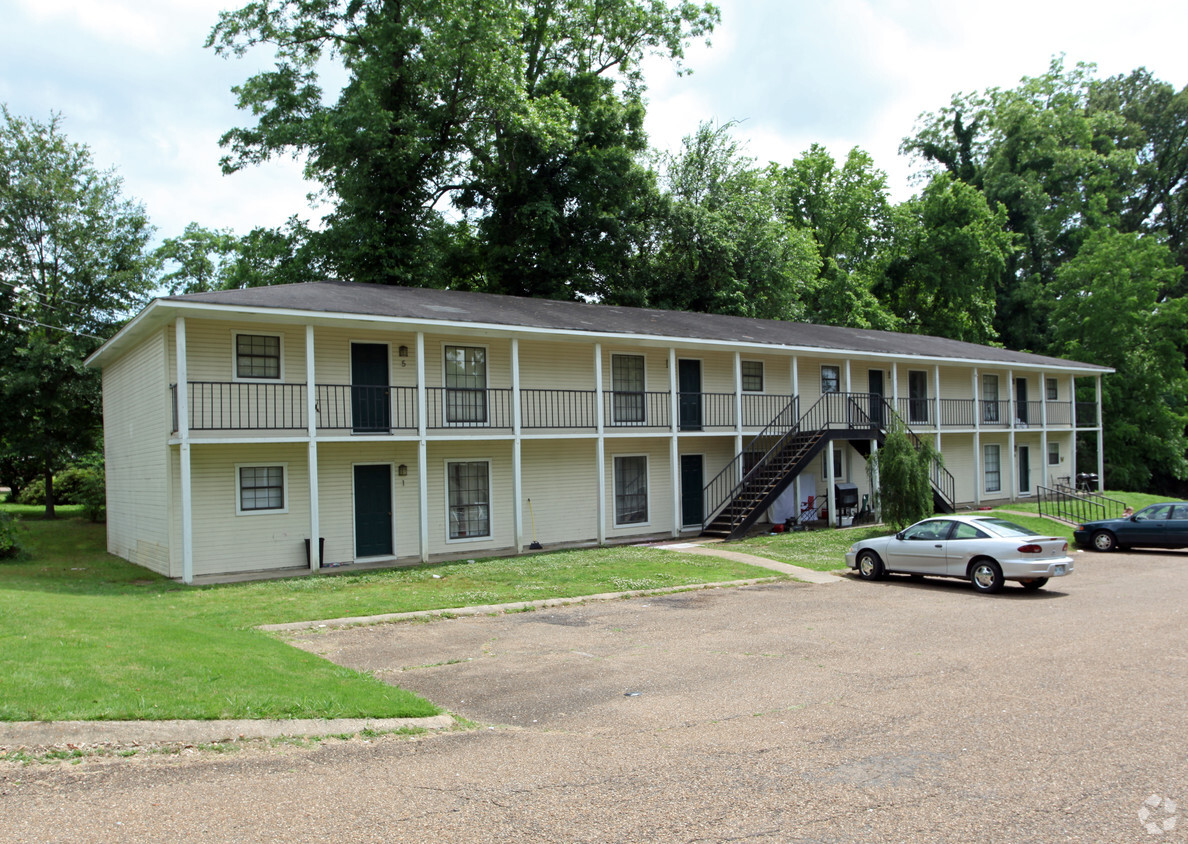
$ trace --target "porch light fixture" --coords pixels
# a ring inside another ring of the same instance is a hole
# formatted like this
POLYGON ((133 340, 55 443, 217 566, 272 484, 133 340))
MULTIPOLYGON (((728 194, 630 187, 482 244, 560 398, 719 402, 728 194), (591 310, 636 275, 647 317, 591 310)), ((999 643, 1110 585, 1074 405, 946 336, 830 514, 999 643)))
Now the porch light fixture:
POLYGON ((402 358, 407 358, 409 355, 409 349, 407 345, 401 345, 398 349, 398 356, 402 358))
POLYGON ((407 476, 408 472, 408 467, 404 464, 400 464, 397 469, 398 474, 401 478, 407 476))

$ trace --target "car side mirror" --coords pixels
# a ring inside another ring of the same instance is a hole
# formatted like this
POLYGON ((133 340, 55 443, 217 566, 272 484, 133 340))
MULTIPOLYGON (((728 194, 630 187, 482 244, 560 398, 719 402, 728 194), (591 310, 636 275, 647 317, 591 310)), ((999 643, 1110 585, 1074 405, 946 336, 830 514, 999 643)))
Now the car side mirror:
POLYGON ((895 538, 898 540, 903 541, 904 539, 904 534, 903 532, 899 532, 895 534, 895 538))

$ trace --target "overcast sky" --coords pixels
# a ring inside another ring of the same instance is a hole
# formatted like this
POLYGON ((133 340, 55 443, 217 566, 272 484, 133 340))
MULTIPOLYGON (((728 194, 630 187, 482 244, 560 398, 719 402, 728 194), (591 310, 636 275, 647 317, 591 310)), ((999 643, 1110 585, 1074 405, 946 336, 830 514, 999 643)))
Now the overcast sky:
MULTIPOLYGON (((709 47, 698 44, 687 52, 692 75, 677 77, 666 63, 648 64, 648 128, 654 147, 673 148, 704 119, 741 121, 735 135, 754 159, 787 163, 818 141, 840 158, 855 145, 867 150, 888 174, 894 198, 910 196, 910 163, 896 152, 921 112, 942 108, 955 92, 1014 86, 1021 77, 1043 74, 1052 55, 1097 63, 1103 77, 1143 67, 1180 89, 1188 83, 1188 4, 1183 0, 1080 1, 1002 0, 992 3, 953 0, 718 0, 724 18, 709 47)), ((66 135, 91 147, 96 162, 124 177, 126 193, 143 201, 161 237, 177 235, 190 220, 243 234, 258 225, 276 226, 293 214, 311 216, 298 164, 285 159, 230 176, 220 175, 218 136, 246 120, 235 109, 229 88, 268 64, 267 52, 242 60, 223 60, 201 46, 220 9, 233 6, 228 0, 0 0, 0 99, 15 114, 46 120, 52 110, 64 114, 66 135)))

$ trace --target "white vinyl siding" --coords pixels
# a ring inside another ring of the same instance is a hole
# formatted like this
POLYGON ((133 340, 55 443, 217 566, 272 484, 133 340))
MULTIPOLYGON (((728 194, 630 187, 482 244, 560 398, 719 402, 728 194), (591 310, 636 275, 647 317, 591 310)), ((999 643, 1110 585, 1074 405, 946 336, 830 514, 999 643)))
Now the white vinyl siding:
POLYGON ((107 549, 111 553, 166 576, 180 576, 180 559, 171 568, 170 541, 169 451, 166 442, 172 422, 166 368, 166 332, 159 332, 104 369, 102 390, 105 420, 104 433, 107 503, 107 549))

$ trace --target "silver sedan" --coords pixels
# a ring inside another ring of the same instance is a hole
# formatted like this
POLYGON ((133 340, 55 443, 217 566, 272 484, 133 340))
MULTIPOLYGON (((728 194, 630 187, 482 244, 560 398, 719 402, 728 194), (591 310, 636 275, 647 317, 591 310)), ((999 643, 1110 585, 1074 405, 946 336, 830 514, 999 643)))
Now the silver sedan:
POLYGON ((1073 560, 1068 555, 1068 544, 1065 539, 1035 534, 1030 530, 1007 520, 986 516, 948 516, 925 519, 896 534, 857 542, 846 552, 846 564, 866 580, 877 580, 889 573, 967 578, 978 592, 988 593, 1000 592, 1006 580, 1018 581, 1025 589, 1041 589, 1050 578, 1068 575, 1073 572, 1073 560))

